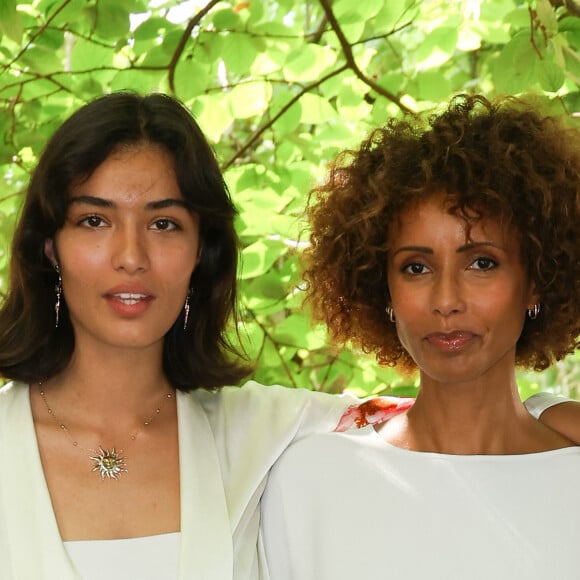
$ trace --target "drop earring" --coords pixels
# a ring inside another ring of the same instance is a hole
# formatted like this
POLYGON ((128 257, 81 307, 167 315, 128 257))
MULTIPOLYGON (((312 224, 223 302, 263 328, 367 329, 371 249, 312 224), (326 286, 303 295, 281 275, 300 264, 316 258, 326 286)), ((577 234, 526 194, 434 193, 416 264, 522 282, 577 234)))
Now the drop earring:
POLYGON ((55 285, 56 300, 54 308, 55 312, 55 328, 59 328, 59 318, 61 302, 62 290, 62 279, 59 268, 58 264, 55 264, 55 269, 58 275, 58 280, 56 286, 55 285))
POLYGON ((188 291, 184 307, 184 321, 183 328, 184 332, 187 329, 189 316, 190 308, 190 299, 193 293, 193 289, 190 288, 188 291))

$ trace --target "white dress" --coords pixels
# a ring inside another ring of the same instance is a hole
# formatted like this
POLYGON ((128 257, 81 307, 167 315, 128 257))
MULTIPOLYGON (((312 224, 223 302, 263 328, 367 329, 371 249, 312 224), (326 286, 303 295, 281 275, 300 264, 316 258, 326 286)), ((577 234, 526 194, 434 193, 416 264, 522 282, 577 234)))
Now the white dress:
POLYGON ((448 455, 404 450, 385 443, 371 426, 355 431, 314 435, 291 446, 280 459, 272 471, 262 503, 262 529, 271 580, 351 580, 359 578, 409 580, 578 580, 580 576, 580 504, 577 499, 580 479, 580 447, 572 447, 547 452, 510 456, 486 456, 448 455))

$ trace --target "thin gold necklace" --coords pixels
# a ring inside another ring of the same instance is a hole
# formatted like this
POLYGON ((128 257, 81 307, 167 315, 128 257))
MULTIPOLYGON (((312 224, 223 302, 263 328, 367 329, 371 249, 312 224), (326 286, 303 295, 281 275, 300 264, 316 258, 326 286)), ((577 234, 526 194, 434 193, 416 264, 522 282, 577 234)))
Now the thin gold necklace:
MULTIPOLYGON (((40 394, 49 415, 61 430, 65 432, 74 447, 81 449, 90 453, 88 458, 92 464, 92 471, 101 476, 101 480, 110 479, 118 480, 122 473, 127 473, 127 458, 124 454, 126 449, 113 447, 106 449, 101 445, 98 446, 98 450, 80 446, 77 440, 74 439, 68 428, 56 415, 47 400, 41 381, 38 385, 40 394)), ((154 410, 154 413, 143 421, 143 427, 148 427, 151 423, 160 413, 167 401, 171 400, 174 396, 173 391, 163 395, 162 403, 154 410)), ((129 445, 136 440, 142 428, 140 428, 129 435, 130 441, 129 445)))

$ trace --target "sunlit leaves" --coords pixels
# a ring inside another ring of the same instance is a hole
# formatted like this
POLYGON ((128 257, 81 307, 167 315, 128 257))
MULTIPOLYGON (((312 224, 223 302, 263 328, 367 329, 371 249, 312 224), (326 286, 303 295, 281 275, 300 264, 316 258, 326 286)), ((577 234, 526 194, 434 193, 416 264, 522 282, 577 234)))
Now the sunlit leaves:
MULTIPOLYGON (((300 289, 299 256, 308 239, 302 213, 310 190, 324 175, 329 161, 341 150, 355 146, 374 127, 401 113, 400 101, 413 110, 429 109, 458 92, 514 93, 543 90, 570 111, 580 110, 580 19, 549 0, 336 0, 329 2, 337 24, 331 23, 318 0, 221 1, 205 11, 210 1, 90 0, 0 0, 0 289, 6 291, 7 254, 15 216, 28 175, 48 136, 71 111, 95 96, 115 90, 173 91, 190 109, 214 147, 239 213, 236 224, 243 246, 240 270, 245 343, 249 354, 257 359, 256 379, 335 392, 348 387, 361 394, 389 391, 405 394, 414 392, 414 379, 402 378, 349 348, 333 351, 320 328, 310 328, 300 289), (338 36, 350 43, 346 52, 338 36)), ((560 367, 541 378, 526 374, 522 389, 527 393, 542 386, 556 389, 563 372, 560 367)))
POLYGON ((3 0, 0 3, 0 32, 8 37, 17 43, 21 41, 23 33, 23 23, 21 15, 17 10, 17 0, 3 0))
POLYGON ((289 54, 284 67, 284 73, 288 81, 293 82, 302 82, 311 81, 321 77, 336 61, 337 56, 335 52, 328 47, 322 47, 318 45, 303 46, 289 54))
POLYGON ((247 246, 242 252, 240 279, 254 278, 262 275, 269 271, 275 262, 280 258, 282 258, 287 249, 284 243, 275 239, 264 239, 247 246))
POLYGON ((257 116, 266 109, 271 98, 272 92, 272 88, 270 83, 257 81, 258 82, 250 82, 236 85, 229 94, 229 101, 233 117, 240 119, 245 119, 257 116))

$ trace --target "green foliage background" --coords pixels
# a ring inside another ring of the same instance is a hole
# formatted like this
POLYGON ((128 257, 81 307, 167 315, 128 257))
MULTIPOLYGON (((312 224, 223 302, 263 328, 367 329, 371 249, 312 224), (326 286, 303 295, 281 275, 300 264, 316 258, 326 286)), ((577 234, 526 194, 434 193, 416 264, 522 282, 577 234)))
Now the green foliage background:
MULTIPOLYGON (((312 328, 301 304, 298 271, 299 252, 308 238, 300 215, 311 185, 324 174, 326 164, 338 151, 358 143, 370 129, 403 112, 430 109, 457 92, 484 92, 491 95, 535 91, 561 113, 571 116, 580 109, 580 9, 573 0, 299 0, 207 1, 183 0, 0 0, 0 292, 5 293, 9 282, 7 268, 11 235, 28 176, 48 136, 76 108, 99 94, 122 89, 169 92, 186 103, 213 144, 240 212, 237 225, 243 244, 240 275, 245 325, 242 331, 249 354, 258 361, 256 380, 334 392, 348 388, 361 395, 380 392, 413 393, 415 385, 357 352, 331 350, 322 328, 312 328)), ((541 388, 580 397, 578 354, 541 375, 521 374, 520 385, 523 397, 541 388)))

